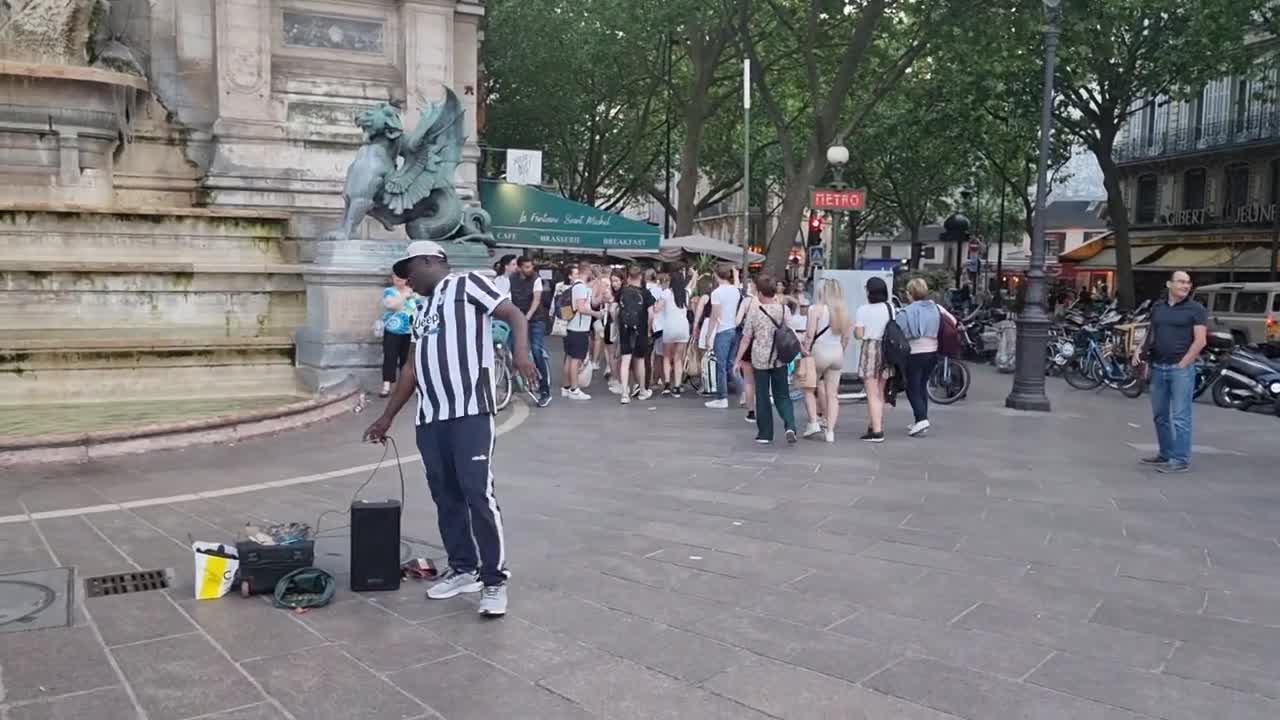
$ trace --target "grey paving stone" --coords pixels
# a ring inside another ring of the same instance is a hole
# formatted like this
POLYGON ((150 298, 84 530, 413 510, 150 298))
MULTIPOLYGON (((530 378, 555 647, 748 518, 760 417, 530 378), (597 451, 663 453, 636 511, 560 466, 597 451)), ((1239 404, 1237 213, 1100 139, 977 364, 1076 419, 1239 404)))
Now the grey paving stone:
POLYGON ((843 720, 947 720, 955 717, 893 698, 820 674, 790 665, 763 659, 728 670, 703 684, 706 689, 777 717, 789 720, 830 720, 836 718, 843 720))
POLYGON ((1099 600, 1109 599, 1166 609, 1176 612, 1196 613, 1204 606, 1205 592, 1201 588, 1109 575, 1104 575, 1067 569, 1033 565, 1022 580, 1023 584, 1053 591, 1067 591, 1091 596, 1099 600))
POLYGON ((111 651, 150 720, 173 720, 235 708, 264 699, 256 688, 202 636, 188 635, 115 648, 111 651))
POLYGON ((1021 579, 1008 581, 931 571, 911 586, 913 592, 970 598, 976 601, 989 601, 998 605, 1035 612, 1051 612, 1083 620, 1096 609, 1099 598, 1091 595, 1034 583, 1021 579))
POLYGON ((889 541, 882 541, 862 552, 864 556, 958 573, 1000 578, 1017 578, 1025 574, 1028 567, 1027 563, 999 558, 985 557, 889 541))
POLYGON ((104 541, 81 516, 40 520, 36 523, 44 535, 61 565, 76 568, 79 577, 135 570, 136 567, 104 541))
POLYGON ((1209 615, 1268 625, 1280 625, 1280 596, 1247 591, 1229 590, 1210 590, 1208 594, 1204 612, 1209 615))
POLYGON ((439 618, 424 625, 434 633, 460 648, 502 667, 530 681, 535 681, 576 668, 601 664, 609 659, 609 655, 567 636, 538 627, 517 616, 509 616, 501 622, 495 623, 472 613, 455 617, 439 618))
MULTIPOLYGON (((366 600, 412 622, 423 622, 460 613, 476 613, 477 601, 476 596, 466 594, 443 600, 430 600, 425 595, 428 583, 409 582, 402 585, 398 592, 371 593, 366 596, 366 600)), ((510 601, 514 607, 519 603, 522 584, 514 581, 509 589, 510 601)))
POLYGON ((426 708, 384 679, 367 670, 336 646, 311 650, 303 650, 272 658, 249 661, 242 664, 245 670, 261 683, 265 690, 294 716, 314 720, 404 720, 426 714, 426 708))
POLYGON ((0 525, 0 574, 52 568, 56 565, 46 549, 35 528, 31 523, 23 522, 0 525))
POLYGON ((379 672, 388 672, 439 659, 457 653, 459 649, 446 642, 422 626, 413 624, 359 598, 353 598, 301 615, 301 620, 315 632, 330 641, 343 643, 349 653, 358 660, 379 672))
POLYGON ((244 707, 226 711, 207 716, 202 716, 199 720, 285 720, 285 716, 273 705, 268 702, 264 702, 244 707))
POLYGON ((1275 657, 1263 658, 1219 648, 1213 648, 1194 643, 1185 643, 1178 646, 1164 668, 1166 674, 1213 684, 1247 693, 1252 693, 1280 700, 1280 674, 1275 657))
POLYGON ((96 622, 106 644, 111 646, 143 641, 195 631, 196 627, 175 607, 167 595, 161 592, 145 592, 131 594, 83 599, 85 607, 96 622))
POLYGON ((8 720, 83 720, 88 717, 97 720, 136 720, 139 716, 137 710, 123 688, 113 687, 87 692, 9 708, 4 716, 8 720))
POLYGON ((1090 621, 1094 623, 1207 646, 1225 648, 1266 657, 1280 656, 1280 629, 1220 618, 1174 612, 1118 603, 1103 602, 1090 621))
POLYGON ((1011 609, 984 602, 955 621, 958 626, 1004 635, 1051 648, 1114 661, 1134 667, 1155 670, 1160 668, 1172 651, 1175 643, 1171 640, 1115 628, 1109 628, 1052 615, 1011 609))
POLYGON ((867 610, 833 627, 832 631, 856 637, 891 649, 900 654, 910 654, 931 657, 953 665, 968 667, 1018 679, 1047 658, 1052 650, 1027 642, 1022 642, 1001 635, 974 630, 950 628, 942 624, 898 616, 873 610, 867 610))
POLYGON ((735 613, 707 619, 693 627, 694 632, 754 653, 837 677, 852 682, 858 682, 899 655, 887 647, 837 633, 827 632, 747 613, 735 613))
POLYGON ((515 715, 527 720, 573 720, 593 717, 584 708, 552 692, 469 654, 463 654, 433 663, 403 670, 388 676, 389 680, 449 720, 484 720, 515 715))
POLYGON ((3 685, 6 701, 13 702, 45 698, 95 688, 119 684, 119 678, 111 668, 101 645, 89 627, 83 625, 69 628, 53 628, 26 632, 0 633, 0 656, 3 660, 3 685))
POLYGON ((935 660, 914 658, 902 661, 869 679, 864 685, 876 691, 933 708, 969 720, 1141 720, 1143 716, 1124 710, 1076 697, 970 670, 953 667, 935 660))
POLYGON ((568 586, 575 595, 607 607, 661 623, 681 627, 686 627, 704 618, 727 611, 726 605, 666 590, 661 590, 638 583, 598 573, 577 576, 576 581, 568 586))
POLYGON ((621 659, 615 659, 599 667, 576 669, 543 680, 540 684, 581 705, 595 715, 616 720, 686 720, 693 717, 702 720, 764 720, 767 716, 738 703, 621 659))
POLYGON ((1066 654, 1054 656, 1028 678, 1028 682, 1135 711, 1173 720, 1200 720, 1211 717, 1229 718, 1233 720, 1273 719, 1280 716, 1280 703, 1254 695, 1249 695, 1207 684, 1168 675, 1160 675, 1066 654))
POLYGON ((188 543, 180 543, 148 526, 140 519, 128 512, 120 511, 85 516, 87 521, 107 538, 121 552, 144 569, 173 568, 178 581, 175 592, 189 597, 194 594, 192 553, 188 543))
POLYGON ((184 600, 180 604, 199 626, 213 638, 235 661, 276 655, 325 643, 326 639, 290 617, 288 611, 277 609, 261 597, 246 599, 234 595, 216 600, 184 600))

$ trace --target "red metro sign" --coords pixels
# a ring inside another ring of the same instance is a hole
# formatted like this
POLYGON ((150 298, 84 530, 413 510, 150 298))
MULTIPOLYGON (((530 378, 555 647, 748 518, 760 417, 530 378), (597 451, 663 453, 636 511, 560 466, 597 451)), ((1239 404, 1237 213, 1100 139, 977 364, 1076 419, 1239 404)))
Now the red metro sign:
POLYGON ((819 188, 811 190, 811 197, 810 208, 814 210, 843 211, 860 211, 864 209, 866 192, 862 189, 838 189, 819 188))

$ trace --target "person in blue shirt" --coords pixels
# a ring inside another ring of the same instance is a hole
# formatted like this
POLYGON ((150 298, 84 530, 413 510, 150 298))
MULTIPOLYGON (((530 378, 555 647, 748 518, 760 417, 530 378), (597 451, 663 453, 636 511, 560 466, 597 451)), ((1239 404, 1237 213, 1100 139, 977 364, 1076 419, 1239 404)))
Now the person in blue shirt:
POLYGON ((407 359, 411 344, 411 326, 418 299, 405 280, 392 274, 392 284, 384 289, 381 301, 383 312, 380 321, 382 329, 383 351, 382 385, 379 395, 386 398, 397 379, 397 373, 407 359))

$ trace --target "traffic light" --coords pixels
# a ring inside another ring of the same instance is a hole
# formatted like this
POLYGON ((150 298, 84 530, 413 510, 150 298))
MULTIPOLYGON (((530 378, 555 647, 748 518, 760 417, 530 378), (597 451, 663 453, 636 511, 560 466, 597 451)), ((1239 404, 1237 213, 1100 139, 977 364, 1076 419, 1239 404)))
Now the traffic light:
POLYGON ((821 246, 823 243, 822 235, 823 223, 822 217, 819 213, 813 212, 810 216, 808 228, 808 236, 807 247, 821 246))

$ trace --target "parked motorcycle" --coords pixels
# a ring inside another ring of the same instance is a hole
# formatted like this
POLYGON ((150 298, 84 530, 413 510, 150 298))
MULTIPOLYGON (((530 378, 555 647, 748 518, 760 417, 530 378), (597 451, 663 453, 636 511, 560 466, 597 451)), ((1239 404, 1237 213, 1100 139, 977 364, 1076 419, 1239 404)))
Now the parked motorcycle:
POLYGON ((1212 398, 1219 407, 1247 410, 1258 404, 1271 404, 1276 412, 1280 415, 1280 347, 1265 344, 1235 347, 1221 361, 1220 373, 1212 386, 1212 398))

